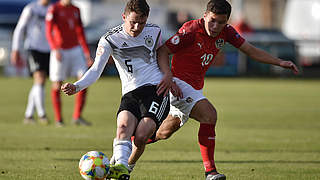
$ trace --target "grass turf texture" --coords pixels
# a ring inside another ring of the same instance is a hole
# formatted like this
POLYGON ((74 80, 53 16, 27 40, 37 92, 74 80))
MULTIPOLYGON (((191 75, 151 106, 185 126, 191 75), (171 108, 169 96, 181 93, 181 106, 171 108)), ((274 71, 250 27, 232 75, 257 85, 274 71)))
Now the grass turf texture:
MULTIPOLYGON (((218 112, 216 151, 216 164, 220 172, 225 174, 229 180, 235 179, 270 180, 268 179, 287 180, 299 179, 315 180, 320 178, 320 80, 288 79, 250 79, 212 78, 206 80, 204 93, 215 106, 218 112)), ((70 124, 73 109, 74 97, 63 96, 63 115, 66 125, 63 129, 55 127, 53 120, 53 112, 51 104, 49 82, 46 87, 46 107, 51 124, 47 126, 22 124, 28 93, 32 83, 31 79, 1 77, 0 99, 0 179, 11 180, 60 179, 81 179, 78 170, 78 162, 82 155, 88 151, 95 150, 104 152, 110 158, 112 154, 112 144, 116 128, 115 118, 121 95, 119 78, 102 78, 89 88, 87 103, 83 116, 94 124, 90 127, 77 127, 70 124)), ((175 180, 184 179, 204 180, 203 168, 197 140, 198 123, 191 119, 187 124, 168 140, 148 145, 145 152, 132 173, 131 179, 142 180, 175 180)))

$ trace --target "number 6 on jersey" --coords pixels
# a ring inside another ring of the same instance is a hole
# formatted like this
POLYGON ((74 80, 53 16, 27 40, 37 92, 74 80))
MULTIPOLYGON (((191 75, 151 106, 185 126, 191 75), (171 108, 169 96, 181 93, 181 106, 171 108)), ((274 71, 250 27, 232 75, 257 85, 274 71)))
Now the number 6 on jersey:
POLYGON ((153 101, 149 109, 149 112, 156 114, 157 114, 159 108, 159 104, 153 101))

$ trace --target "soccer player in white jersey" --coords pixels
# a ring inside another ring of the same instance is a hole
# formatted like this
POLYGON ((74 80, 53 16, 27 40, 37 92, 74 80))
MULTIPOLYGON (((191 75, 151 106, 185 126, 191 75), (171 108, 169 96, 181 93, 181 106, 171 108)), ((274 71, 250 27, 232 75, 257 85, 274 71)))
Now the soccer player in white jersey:
POLYGON ((29 71, 34 79, 34 83, 29 93, 28 102, 25 114, 24 123, 34 123, 35 121, 33 117, 34 109, 36 109, 39 117, 40 123, 44 124, 48 124, 48 120, 46 116, 45 108, 44 103, 44 87, 47 76, 49 72, 49 66, 50 48, 47 40, 45 34, 45 18, 50 0, 39 0, 30 3, 24 8, 13 34, 12 50, 11 55, 11 60, 12 64, 17 66, 22 63, 20 54, 23 48, 27 49, 29 54, 27 62, 29 71))
POLYGON ((101 38, 98 45, 95 61, 92 66, 80 80, 72 84, 68 83, 64 84, 61 89, 68 95, 72 95, 94 83, 100 76, 111 54, 115 62, 116 66, 118 70, 122 84, 122 97, 120 106, 117 116, 117 133, 113 145, 113 157, 115 161, 115 165, 111 166, 111 173, 108 178, 123 179, 129 179, 128 160, 133 148, 136 148, 140 158, 144 150, 147 141, 156 131, 168 114, 170 105, 168 96, 168 92, 172 85, 172 75, 170 70, 168 61, 157 61, 156 49, 161 46, 161 32, 159 27, 155 25, 146 23, 149 13, 149 6, 145 0, 130 0, 126 6, 122 18, 124 23, 112 29, 101 38), (131 141, 131 136, 135 136, 133 143, 131 141))

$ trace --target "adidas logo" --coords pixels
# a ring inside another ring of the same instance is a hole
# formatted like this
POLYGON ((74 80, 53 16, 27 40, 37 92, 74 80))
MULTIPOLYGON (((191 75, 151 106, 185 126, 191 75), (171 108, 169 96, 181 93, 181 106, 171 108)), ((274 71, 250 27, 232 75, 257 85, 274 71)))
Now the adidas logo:
POLYGON ((122 47, 128 47, 127 43, 125 41, 122 45, 122 47))

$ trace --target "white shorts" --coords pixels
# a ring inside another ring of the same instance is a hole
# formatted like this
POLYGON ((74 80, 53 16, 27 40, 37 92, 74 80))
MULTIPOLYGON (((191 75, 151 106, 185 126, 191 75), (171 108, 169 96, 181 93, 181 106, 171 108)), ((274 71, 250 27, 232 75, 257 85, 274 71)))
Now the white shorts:
POLYGON ((203 90, 197 90, 195 89, 190 85, 184 81, 175 77, 173 78, 175 82, 180 88, 183 94, 183 98, 182 99, 178 99, 175 97, 170 93, 170 110, 169 114, 173 116, 174 117, 179 117, 181 121, 180 126, 182 126, 188 121, 190 113, 195 104, 199 101, 203 99, 206 99, 203 94, 203 90))
POLYGON ((61 61, 57 61, 56 54, 51 52, 50 55, 50 80, 55 82, 59 81, 63 81, 67 79, 69 77, 75 77, 79 78, 84 75, 88 68, 86 62, 83 51, 82 50, 80 46, 76 46, 76 47, 70 49, 66 49, 60 50, 62 57, 61 61))

